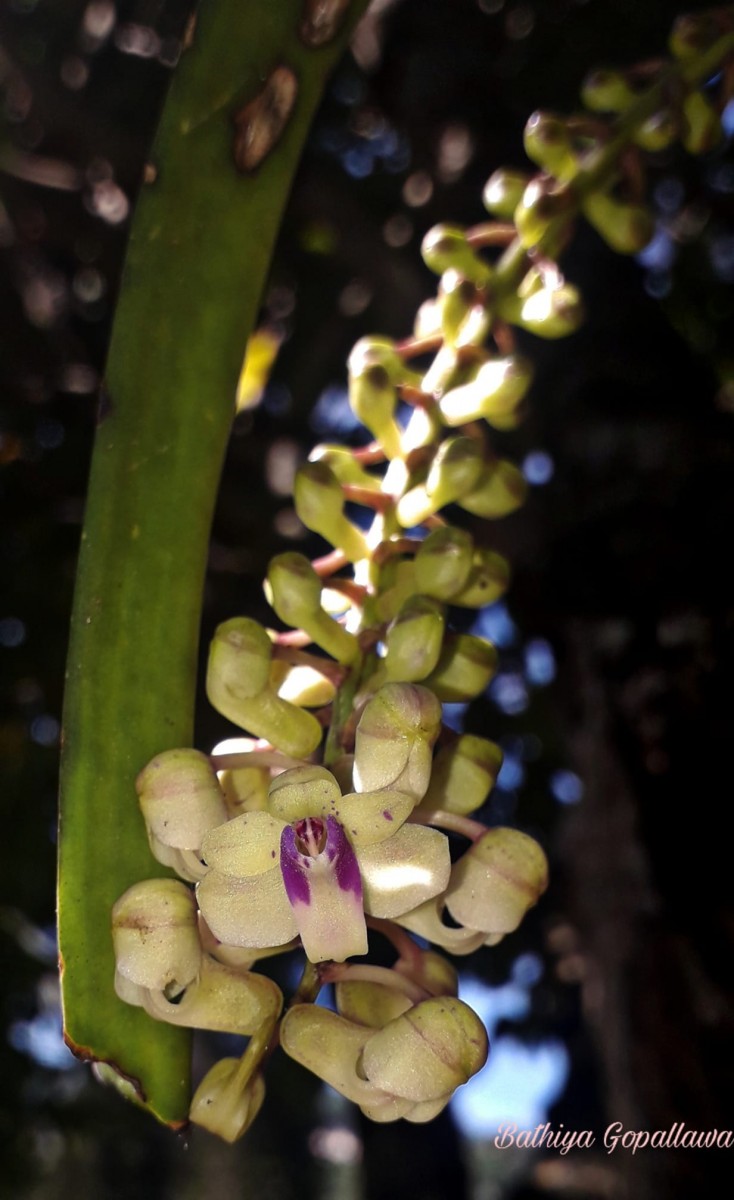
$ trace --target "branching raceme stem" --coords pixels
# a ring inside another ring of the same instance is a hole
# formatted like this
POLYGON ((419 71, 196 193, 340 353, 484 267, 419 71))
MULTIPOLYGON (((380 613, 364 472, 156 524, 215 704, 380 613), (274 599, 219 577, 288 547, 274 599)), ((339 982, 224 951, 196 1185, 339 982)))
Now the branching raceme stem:
POLYGON ((459 956, 497 942, 517 927, 548 885, 546 855, 535 840, 515 827, 486 827, 477 817, 501 769, 501 749, 483 737, 454 734, 442 724, 442 704, 468 701, 483 694, 496 668, 496 649, 484 639, 452 630, 454 608, 478 609, 502 596, 509 582, 509 563, 462 528, 461 514, 500 520, 524 502, 525 482, 518 468, 494 453, 489 430, 514 428, 532 380, 532 365, 515 351, 515 326, 550 339, 573 332, 582 320, 581 298, 557 262, 581 215, 620 253, 635 253, 649 241, 654 225, 645 197, 645 156, 680 140, 689 152, 706 151, 720 138, 719 112, 730 97, 734 78, 734 15, 726 10, 679 20, 671 37, 672 60, 625 71, 595 71, 583 88, 586 112, 567 118, 537 112, 526 125, 525 147, 539 172, 496 171, 483 194, 492 219, 471 229, 439 225, 424 238, 423 258, 440 278, 437 295, 420 309, 412 335, 400 343, 376 336, 358 341, 349 359, 349 404, 375 440, 365 451, 319 445, 296 475, 295 506, 302 523, 333 548, 314 564, 297 552, 273 558, 264 588, 286 634, 238 616, 218 627, 210 651, 206 690, 214 707, 248 734, 235 753, 211 757, 192 749, 163 750, 138 774, 137 787, 152 854, 181 877, 137 882, 116 902, 113 914, 117 995, 163 1022, 242 1033, 250 1038, 242 1059, 223 1059, 205 1076, 193 1099, 190 1119, 232 1141, 247 1129, 263 1100, 263 1066, 277 1045, 378 1120, 429 1121, 485 1062, 488 1046, 483 1024, 457 996, 457 972, 438 952, 420 949, 410 932, 459 956), (304 978, 283 1016, 280 989, 252 967, 263 958, 285 952, 306 955, 304 978), (398 955, 391 969, 366 963, 371 931, 389 939, 398 955), (335 984, 336 1012, 313 1004, 324 983, 335 984), (348 505, 361 505, 373 513, 367 533, 350 519, 348 505))

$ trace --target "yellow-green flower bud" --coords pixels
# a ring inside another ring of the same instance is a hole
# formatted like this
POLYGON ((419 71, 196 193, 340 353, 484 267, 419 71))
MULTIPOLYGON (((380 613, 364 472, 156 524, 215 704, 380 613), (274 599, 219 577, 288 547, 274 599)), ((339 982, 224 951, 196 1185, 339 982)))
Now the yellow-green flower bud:
POLYGON ((481 477, 484 467, 482 446, 476 439, 468 437, 451 437, 442 443, 433 458, 425 483, 412 488, 397 503, 396 514, 401 525, 409 527, 420 523, 446 505, 458 500, 473 489, 481 477))
POLYGON ((702 92, 693 89, 685 98, 682 105, 682 141, 685 148, 690 154, 700 154, 708 152, 718 144, 722 136, 721 122, 718 113, 712 104, 702 92))
POLYGON ((462 607, 479 608, 495 602, 507 589, 510 577, 510 568, 506 559, 487 548, 478 548, 473 552, 472 565, 465 586, 451 598, 451 603, 462 607))
POLYGON ((454 920, 465 927, 483 931, 488 934, 502 936, 516 929, 527 911, 535 905, 548 885, 548 869, 546 857, 542 849, 534 839, 513 828, 497 827, 486 831, 454 865, 450 884, 446 894, 446 905, 454 920))
POLYGON ((112 935, 118 974, 138 987, 160 991, 170 989, 177 991, 187 987, 199 974, 202 957, 197 925, 196 907, 192 891, 177 879, 139 881, 126 891, 115 903, 112 910, 112 935))
POLYGON ((501 305, 501 314, 505 320, 521 326, 537 336, 552 339, 564 337, 576 331, 584 320, 584 311, 580 293, 573 285, 566 283, 554 287, 537 282, 526 295, 521 293, 510 297, 501 305))
POLYGON ((216 1063, 203 1078, 193 1097, 189 1115, 192 1122, 230 1143, 237 1141, 253 1123, 262 1105, 265 1094, 265 1086, 260 1073, 248 1080, 243 1087, 241 1080, 241 1059, 223 1058, 216 1063))
POLYGON ((444 341, 422 379, 422 389, 425 393, 438 397, 457 381, 457 377, 460 372, 460 356, 456 347, 444 341))
POLYGON ((496 519, 510 514, 522 505, 527 493, 527 484, 520 470, 513 464, 508 461, 500 459, 488 464, 485 468, 478 484, 471 492, 462 496, 457 502, 464 508, 475 515, 489 519, 496 519))
POLYGON ((397 402, 397 390, 384 365, 379 361, 372 361, 366 353, 360 357, 359 369, 351 368, 349 376, 349 403, 356 417, 372 433, 389 459, 398 458, 401 454, 401 432, 394 415, 397 402))
POLYGON ((480 366, 475 378, 470 382, 447 391, 440 400, 439 406, 442 418, 447 425, 458 426, 480 418, 492 422, 494 417, 513 413, 530 386, 533 373, 530 362, 519 355, 513 355, 505 358, 491 359, 480 366))
POLYGON ((258 811, 266 808, 268 791, 270 780, 270 771, 268 767, 252 766, 243 766, 220 772, 220 781, 225 799, 229 818, 236 816, 245 811, 258 811))
POLYGON ((487 300, 486 290, 478 291, 476 285, 464 278, 456 270, 449 270, 442 276, 439 292, 439 300, 441 315, 441 329, 445 341, 448 345, 458 347, 482 345, 491 327, 491 308, 487 300))
POLYGON ((492 214, 500 218, 507 219, 511 218, 521 200, 530 178, 529 174, 506 168, 500 168, 491 175, 485 186, 483 193, 483 202, 486 209, 492 214))
POLYGON ((291 663, 279 659, 273 660, 270 677, 271 685, 280 698, 299 707, 314 708, 322 707, 332 702, 336 693, 335 683, 319 671, 316 667, 299 663, 291 663))
POLYGON ((467 241, 465 230, 459 227, 443 224, 433 227, 424 237, 421 250, 424 261, 430 269, 441 276, 451 268, 464 278, 479 286, 484 286, 489 280, 491 273, 489 268, 475 252, 467 241))
POLYGON ((442 605, 436 600, 428 596, 417 595, 409 598, 403 605, 386 632, 385 640, 387 649, 384 665, 387 680, 395 682, 416 682, 426 677, 435 667, 439 659, 445 627, 445 615, 442 605))
POLYGON ((421 544, 414 561, 416 591, 448 602, 467 585, 473 562, 473 539, 467 531, 451 526, 445 526, 432 531, 421 544))
POLYGON ((649 241, 654 231, 654 220, 648 209, 642 205, 625 203, 604 192, 596 192, 590 194, 583 202, 582 209, 587 219, 616 253, 627 254, 638 253, 649 241))
POLYGON ((180 996, 173 996, 170 1001, 161 989, 150 989, 145 994, 143 1003, 147 1012, 156 1019, 184 1027, 232 1033, 250 1037, 268 1020, 276 1018, 282 1009, 282 995, 277 985, 266 976, 234 969, 206 954, 201 959, 200 972, 196 980, 191 982, 180 996))
POLYGON ((410 558, 400 561, 392 560, 382 568, 379 592, 374 601, 375 616, 381 621, 390 621, 396 616, 404 601, 421 589, 417 588, 414 563, 410 558))
POLYGON ((411 1007, 411 1001, 403 992, 380 983, 368 981, 346 981, 336 983, 335 990, 336 1009, 343 1018, 362 1026, 374 1029, 381 1028, 411 1007))
POLYGON ((693 58, 709 47, 716 39, 719 32, 714 15, 708 12, 697 14, 686 14, 677 18, 673 26, 669 41, 669 48, 674 56, 684 61, 693 58))
POLYGON ((495 673, 497 664, 497 651, 493 645, 481 638, 466 634, 446 634, 440 658, 435 670, 426 678, 425 683, 442 702, 461 702, 472 699, 482 693, 495 673))
POLYGON ((373 1034, 365 1044, 361 1063, 364 1074, 378 1089, 415 1102, 423 1102, 450 1094, 479 1070, 485 1063, 488 1051, 486 1031, 475 1013, 464 1002, 452 997, 438 997, 424 1001, 373 1034))
MULTIPOLYGON (((348 1099, 360 1105, 391 1105, 392 1095, 379 1090, 357 1070, 364 1046, 373 1033, 370 1027, 351 1022, 338 1014, 312 1004, 292 1005, 281 1022, 280 1042, 285 1053, 315 1074, 348 1099)), ((411 1105, 406 1103, 401 1111, 387 1118, 394 1119, 404 1115, 411 1105)))
POLYGON ((562 225, 573 215, 574 201, 570 189, 545 176, 537 176, 529 182, 515 211, 514 217, 519 237, 524 247, 531 249, 537 245, 556 224, 562 225))
POLYGON ((211 644, 206 681, 207 696, 214 707, 224 716, 257 737, 265 738, 280 751, 297 758, 307 757, 321 741, 322 728, 314 716, 279 698, 270 688, 270 665, 272 645, 265 630, 256 622, 245 618, 235 618, 218 626, 211 644))
POLYGON ((416 684, 388 683, 381 688, 365 707, 356 730, 354 769, 353 774, 355 788, 359 793, 390 789, 410 794, 417 803, 424 795, 430 780, 432 749, 441 727, 441 706, 435 695, 426 688, 416 684))
POLYGON ((420 340, 433 337, 441 333, 442 328, 440 302, 434 297, 423 302, 417 310, 413 325, 413 337, 420 340))
POLYGON ((668 109, 663 109, 645 120, 635 131, 633 139, 636 145, 649 152, 655 153, 667 149, 675 140, 678 134, 677 122, 672 112, 668 109))
POLYGON ((620 113, 627 109, 636 99, 636 94, 622 72, 602 68, 595 70, 588 75, 582 86, 581 97, 586 107, 596 112, 620 113))
POLYGON ((380 491, 381 481, 379 477, 372 475, 362 467, 348 448, 340 445, 322 444, 315 447, 309 455, 309 461, 316 462, 323 462, 332 472, 340 484, 345 484, 359 487, 366 490, 380 491))
POLYGON ((435 758, 428 790, 419 807, 420 813, 426 815, 440 810, 466 816, 481 807, 495 784, 503 759, 502 750, 494 743, 475 735, 463 734, 453 743, 442 748, 435 758))
POLYGON ((306 527, 322 536, 335 547, 342 550, 349 560, 355 562, 369 556, 365 536, 344 515, 343 510, 345 501, 341 486, 333 473, 324 462, 306 463, 299 470, 295 477, 294 498, 297 514, 306 527))
POLYGON ((570 179, 575 173, 577 164, 565 122, 553 114, 538 111, 532 114, 526 124, 524 132, 524 147, 528 157, 545 171, 563 181, 570 179))
POLYGON ((322 581, 306 557, 296 552, 288 552, 275 556, 270 562, 268 573, 273 608, 282 621, 293 628, 303 628, 313 641, 339 662, 351 663, 359 653, 359 645, 357 639, 323 610, 321 606, 322 581))
POLYGON ((423 950, 407 958, 400 958, 393 967, 396 972, 407 977, 433 996, 456 996, 458 992, 458 973, 455 967, 441 955, 433 951, 423 950))
POLYGON ((153 852, 156 853, 156 843, 179 849, 198 850, 206 832, 227 820, 225 800, 215 772, 208 757, 193 749, 175 749, 158 754, 139 774, 136 783, 140 806, 145 820, 153 852))
POLYGON ((284 1017, 281 1027, 281 1044, 286 1053, 362 1108, 370 1118, 381 1122, 403 1118, 420 1121, 430 1119, 448 1102, 453 1091, 479 1070, 486 1060, 488 1048, 486 1033, 477 1016, 462 1002, 450 996, 426 1000, 375 1030, 313 1005, 294 1005, 284 1017))

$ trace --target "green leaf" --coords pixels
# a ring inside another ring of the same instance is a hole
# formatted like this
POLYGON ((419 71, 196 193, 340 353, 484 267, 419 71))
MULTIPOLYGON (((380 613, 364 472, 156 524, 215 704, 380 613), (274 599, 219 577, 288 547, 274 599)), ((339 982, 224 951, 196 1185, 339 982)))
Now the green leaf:
POLYGON ((189 1035, 119 1002, 114 993, 110 909, 117 897, 136 880, 168 873, 150 857, 134 787, 135 776, 154 753, 191 743, 200 603, 211 518, 246 340, 252 329, 280 220, 298 158, 326 78, 366 0, 354 0, 338 35, 316 49, 300 39, 301 0, 211 0, 203 5, 190 43, 174 76, 134 219, 110 352, 91 473, 69 653, 62 768, 59 887, 59 933, 66 1038, 78 1054, 115 1065, 158 1118, 173 1125, 185 1122, 189 1103, 189 1035), (255 171, 243 174, 243 125, 234 122, 278 69, 274 85, 296 82, 295 101, 280 138, 255 171))

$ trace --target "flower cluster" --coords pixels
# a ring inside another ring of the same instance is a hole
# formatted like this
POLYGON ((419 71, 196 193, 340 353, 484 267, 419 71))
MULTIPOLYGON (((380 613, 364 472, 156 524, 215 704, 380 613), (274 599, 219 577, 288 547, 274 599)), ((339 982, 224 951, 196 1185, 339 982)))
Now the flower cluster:
POLYGON ((457 610, 493 603, 508 586, 509 568, 478 520, 503 519, 522 503, 526 489, 521 471, 495 453, 489 431, 514 428, 532 383, 532 367, 516 350, 514 326, 551 339, 572 332, 582 320, 581 298, 555 261, 581 215, 619 252, 636 252, 652 235, 651 217, 639 190, 642 150, 664 147, 678 136, 691 151, 709 146, 719 130, 713 95, 703 91, 722 31, 716 16, 677 25, 671 46, 680 63, 672 72, 654 64, 641 73, 597 72, 587 82, 583 96, 592 113, 566 119, 536 113, 526 126, 526 150, 540 172, 496 171, 483 192, 492 220, 468 230, 438 225, 423 240, 423 260, 440 278, 437 294, 419 310, 412 336, 400 343, 376 336, 360 340, 349 358, 349 404, 375 440, 365 449, 318 445, 296 475, 293 500, 301 523, 331 546, 319 559, 289 551, 272 559, 264 589, 283 630, 237 616, 217 628, 209 655, 207 694, 218 712, 248 734, 231 754, 209 756, 187 748, 162 752, 140 772, 137 789, 153 855, 181 878, 142 881, 120 898, 113 913, 117 994, 159 1020, 244 1034, 250 1039, 242 1059, 222 1059, 203 1080, 192 1102, 191 1118, 231 1140, 246 1130, 263 1100, 262 1066, 276 1044, 378 1120, 429 1120, 485 1061, 488 1043, 480 1021, 457 996, 456 972, 438 953, 420 950, 411 933, 458 955, 495 943, 516 928, 547 886, 546 855, 535 840, 517 827, 486 827, 477 818, 500 771, 501 751, 485 737, 454 734, 442 724, 442 704, 468 701, 483 694, 496 668, 496 649, 486 640, 451 628, 457 610), (252 967, 264 957, 293 950, 306 955, 303 980, 283 1017, 280 989, 252 967), (391 969, 365 963, 372 931, 392 941, 399 956, 391 969), (325 982, 335 982, 336 1012, 312 1004, 325 982), (374 514, 367 533, 349 518, 347 504, 364 506, 374 514))

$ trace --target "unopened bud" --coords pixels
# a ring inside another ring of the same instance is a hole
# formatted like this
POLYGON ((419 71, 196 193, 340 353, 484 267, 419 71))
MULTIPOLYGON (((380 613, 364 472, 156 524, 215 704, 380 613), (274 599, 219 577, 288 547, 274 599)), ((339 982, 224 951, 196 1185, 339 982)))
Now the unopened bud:
POLYGON ((471 569, 464 587, 451 598, 451 603, 463 607, 480 608, 493 603, 507 590, 510 578, 510 567, 505 558, 486 548, 478 548, 473 553, 471 569))
POLYGON ((208 757, 193 749, 178 749, 164 752, 156 756, 137 776, 136 785, 140 805, 151 841, 179 849, 199 850, 205 832, 227 820, 225 800, 215 772, 208 757))
POLYGON ((505 168, 500 168, 491 175, 485 186, 483 193, 483 203, 488 211, 499 218, 508 219, 512 217, 522 197, 530 178, 528 174, 505 168))
POLYGON ((448 601, 466 585, 473 562, 473 539, 467 531, 451 526, 445 526, 432 531, 421 544, 414 561, 416 590, 441 600, 448 601))
POLYGON ((540 176, 532 179, 525 189, 521 201, 515 211, 514 217, 519 237, 524 247, 531 249, 537 245, 556 224, 564 224, 573 215, 574 201, 570 189, 545 176, 540 176))
POLYGON ((423 521, 446 505, 458 500, 473 489, 482 474, 484 462, 481 444, 475 439, 467 437, 452 437, 443 442, 439 447, 432 461, 425 483, 410 490, 398 502, 395 513, 403 527, 410 527, 423 521))
POLYGON ((537 903, 548 884, 548 867, 544 851, 534 839, 513 828, 497 827, 489 830, 455 863, 446 897, 446 904, 451 915, 459 924, 493 935, 503 935, 516 929, 527 911, 537 903))
POLYGON ((146 991, 143 1004, 147 1012, 156 1019, 178 1026, 251 1036, 267 1021, 278 1017, 282 1007, 282 994, 276 984, 266 976, 250 972, 241 972, 206 955, 202 957, 199 976, 187 986, 182 995, 169 998, 159 989, 146 991))
POLYGON ((365 1044, 362 1060, 363 1074, 379 1089, 416 1102, 425 1102, 451 1093, 475 1074, 485 1063, 488 1051, 486 1031, 475 1013, 463 1002, 453 997, 439 997, 424 1001, 373 1034, 365 1044))
POLYGON ((524 131, 524 148, 529 158, 545 171, 554 176, 559 180, 566 180, 572 178, 576 170, 576 158, 572 150, 569 134, 564 121, 550 113, 534 112, 527 122, 524 131))
POLYGON ((340 484, 345 484, 379 492, 381 484, 381 480, 364 469, 354 456, 351 450, 344 446, 328 444, 316 445, 309 455, 309 460, 313 462, 323 462, 332 472, 340 484))
POLYGON ((443 419, 449 426, 457 426, 482 418, 492 423, 494 417, 512 413, 524 396, 532 380, 532 367, 528 360, 518 355, 513 355, 506 358, 492 359, 480 366, 475 378, 470 382, 447 391, 440 400, 439 407, 443 419))
POLYGON ((477 810, 485 801, 496 781, 503 759, 502 751, 495 743, 474 735, 464 734, 451 744, 442 748, 434 760, 429 788, 420 806, 420 813, 427 814, 441 810, 465 816, 477 810))
POLYGON ((584 309, 579 291, 572 285, 564 282, 554 286, 543 284, 534 288, 528 295, 510 297, 501 314, 508 320, 523 327, 537 336, 552 339, 568 336, 579 328, 584 318, 584 309))
POLYGON ((460 506, 477 516, 489 519, 496 519, 510 514, 522 505, 527 493, 527 485, 521 471, 513 464, 506 460, 498 459, 486 466, 477 487, 459 499, 460 506))
POLYGON ((701 91, 693 90, 684 98, 682 106, 682 141, 685 148, 690 154, 703 154, 714 148, 722 138, 722 128, 719 116, 713 105, 701 91))
POLYGON ((315 716, 279 698, 270 688, 270 664, 272 645, 265 630, 254 621, 244 618, 235 618, 218 626, 211 644, 206 684, 208 698, 217 711, 255 736, 265 738, 278 749, 297 758, 307 757, 321 741, 322 729, 315 716))
POLYGON ((387 680, 397 682, 417 682, 426 677, 435 667, 439 659, 445 627, 445 617, 442 605, 431 597, 418 595, 408 598, 388 628, 385 638, 387 652, 384 663, 387 680))
POLYGON ((336 984, 335 997, 337 1010, 342 1017, 361 1026, 374 1029, 381 1028, 411 1007, 411 1001, 403 992, 384 983, 345 980, 336 984))
POLYGON ((425 681, 441 702, 455 703, 469 700, 481 694, 495 673, 497 664, 497 651, 493 645, 481 638, 466 634, 446 634, 437 667, 425 681))
POLYGON ((585 216, 612 249, 621 254, 637 254, 650 240, 654 231, 654 221, 651 213, 642 205, 625 203, 604 192, 597 192, 589 195, 584 201, 582 207, 585 216))
POLYGON ((382 362, 362 359, 359 370, 350 370, 349 381, 349 403, 357 419, 369 429, 389 459, 398 458, 401 453, 401 432, 394 415, 397 402, 397 390, 382 362))
POLYGON ((232 1144, 241 1137, 251 1125, 259 1112, 265 1096, 265 1086, 261 1075, 257 1074, 243 1086, 239 1078, 241 1074, 241 1060, 233 1058, 223 1058, 214 1065, 202 1080, 193 1097, 189 1115, 190 1121, 232 1144))
POLYGON ((641 123, 634 133, 634 142, 644 150, 654 153, 667 149, 675 140, 678 134, 678 124, 673 114, 668 108, 654 114, 641 123))
POLYGON ((608 69, 596 69, 587 76, 582 86, 581 96, 586 107, 595 112, 619 113, 625 111, 636 99, 635 91, 621 72, 608 69))
POLYGON ((451 268, 464 278, 480 286, 484 286, 489 280, 491 272, 489 268, 474 251, 467 241, 465 230, 457 226, 439 225, 431 229, 423 239, 421 250, 424 261, 429 268, 441 276, 451 268))
POLYGON ((706 49, 715 41, 719 31, 715 17, 712 13, 705 12, 700 14, 688 14, 678 17, 673 26, 669 41, 669 48, 674 56, 684 61, 692 59, 706 49))
POLYGON ((464 278, 456 271, 450 270, 442 276, 439 292, 439 300, 441 316, 441 330, 445 341, 449 346, 461 347, 482 345, 491 327, 491 307, 487 300, 486 289, 478 290, 475 284, 464 278))
POLYGON ((272 664, 270 680, 272 688, 280 698, 299 707, 318 708, 329 704, 333 701, 336 691, 335 683, 315 667, 305 664, 288 662, 277 658, 272 664))
POLYGON ((196 907, 193 892, 180 881, 171 879, 141 881, 130 888, 114 903, 112 914, 112 934, 117 970, 120 976, 142 988, 160 991, 167 989, 180 990, 188 986, 199 973, 202 957, 197 927, 196 907))
POLYGON ((341 549, 350 561, 358 561, 369 555, 365 536, 342 514, 345 501, 340 482, 324 462, 305 463, 296 474, 294 493, 295 506, 298 516, 306 527, 322 536, 336 548, 341 549))
POLYGON ((288 552, 275 556, 270 562, 268 576, 273 606, 280 619, 293 628, 303 628, 313 641, 339 662, 351 663, 359 653, 359 645, 355 636, 346 630, 321 608, 322 581, 306 557, 296 552, 288 552))
POLYGON ((354 780, 356 791, 364 792, 392 789, 410 794, 417 803, 425 794, 430 778, 433 745, 441 727, 441 706, 433 692, 417 684, 389 683, 381 688, 365 707, 357 727, 355 741, 354 780))

